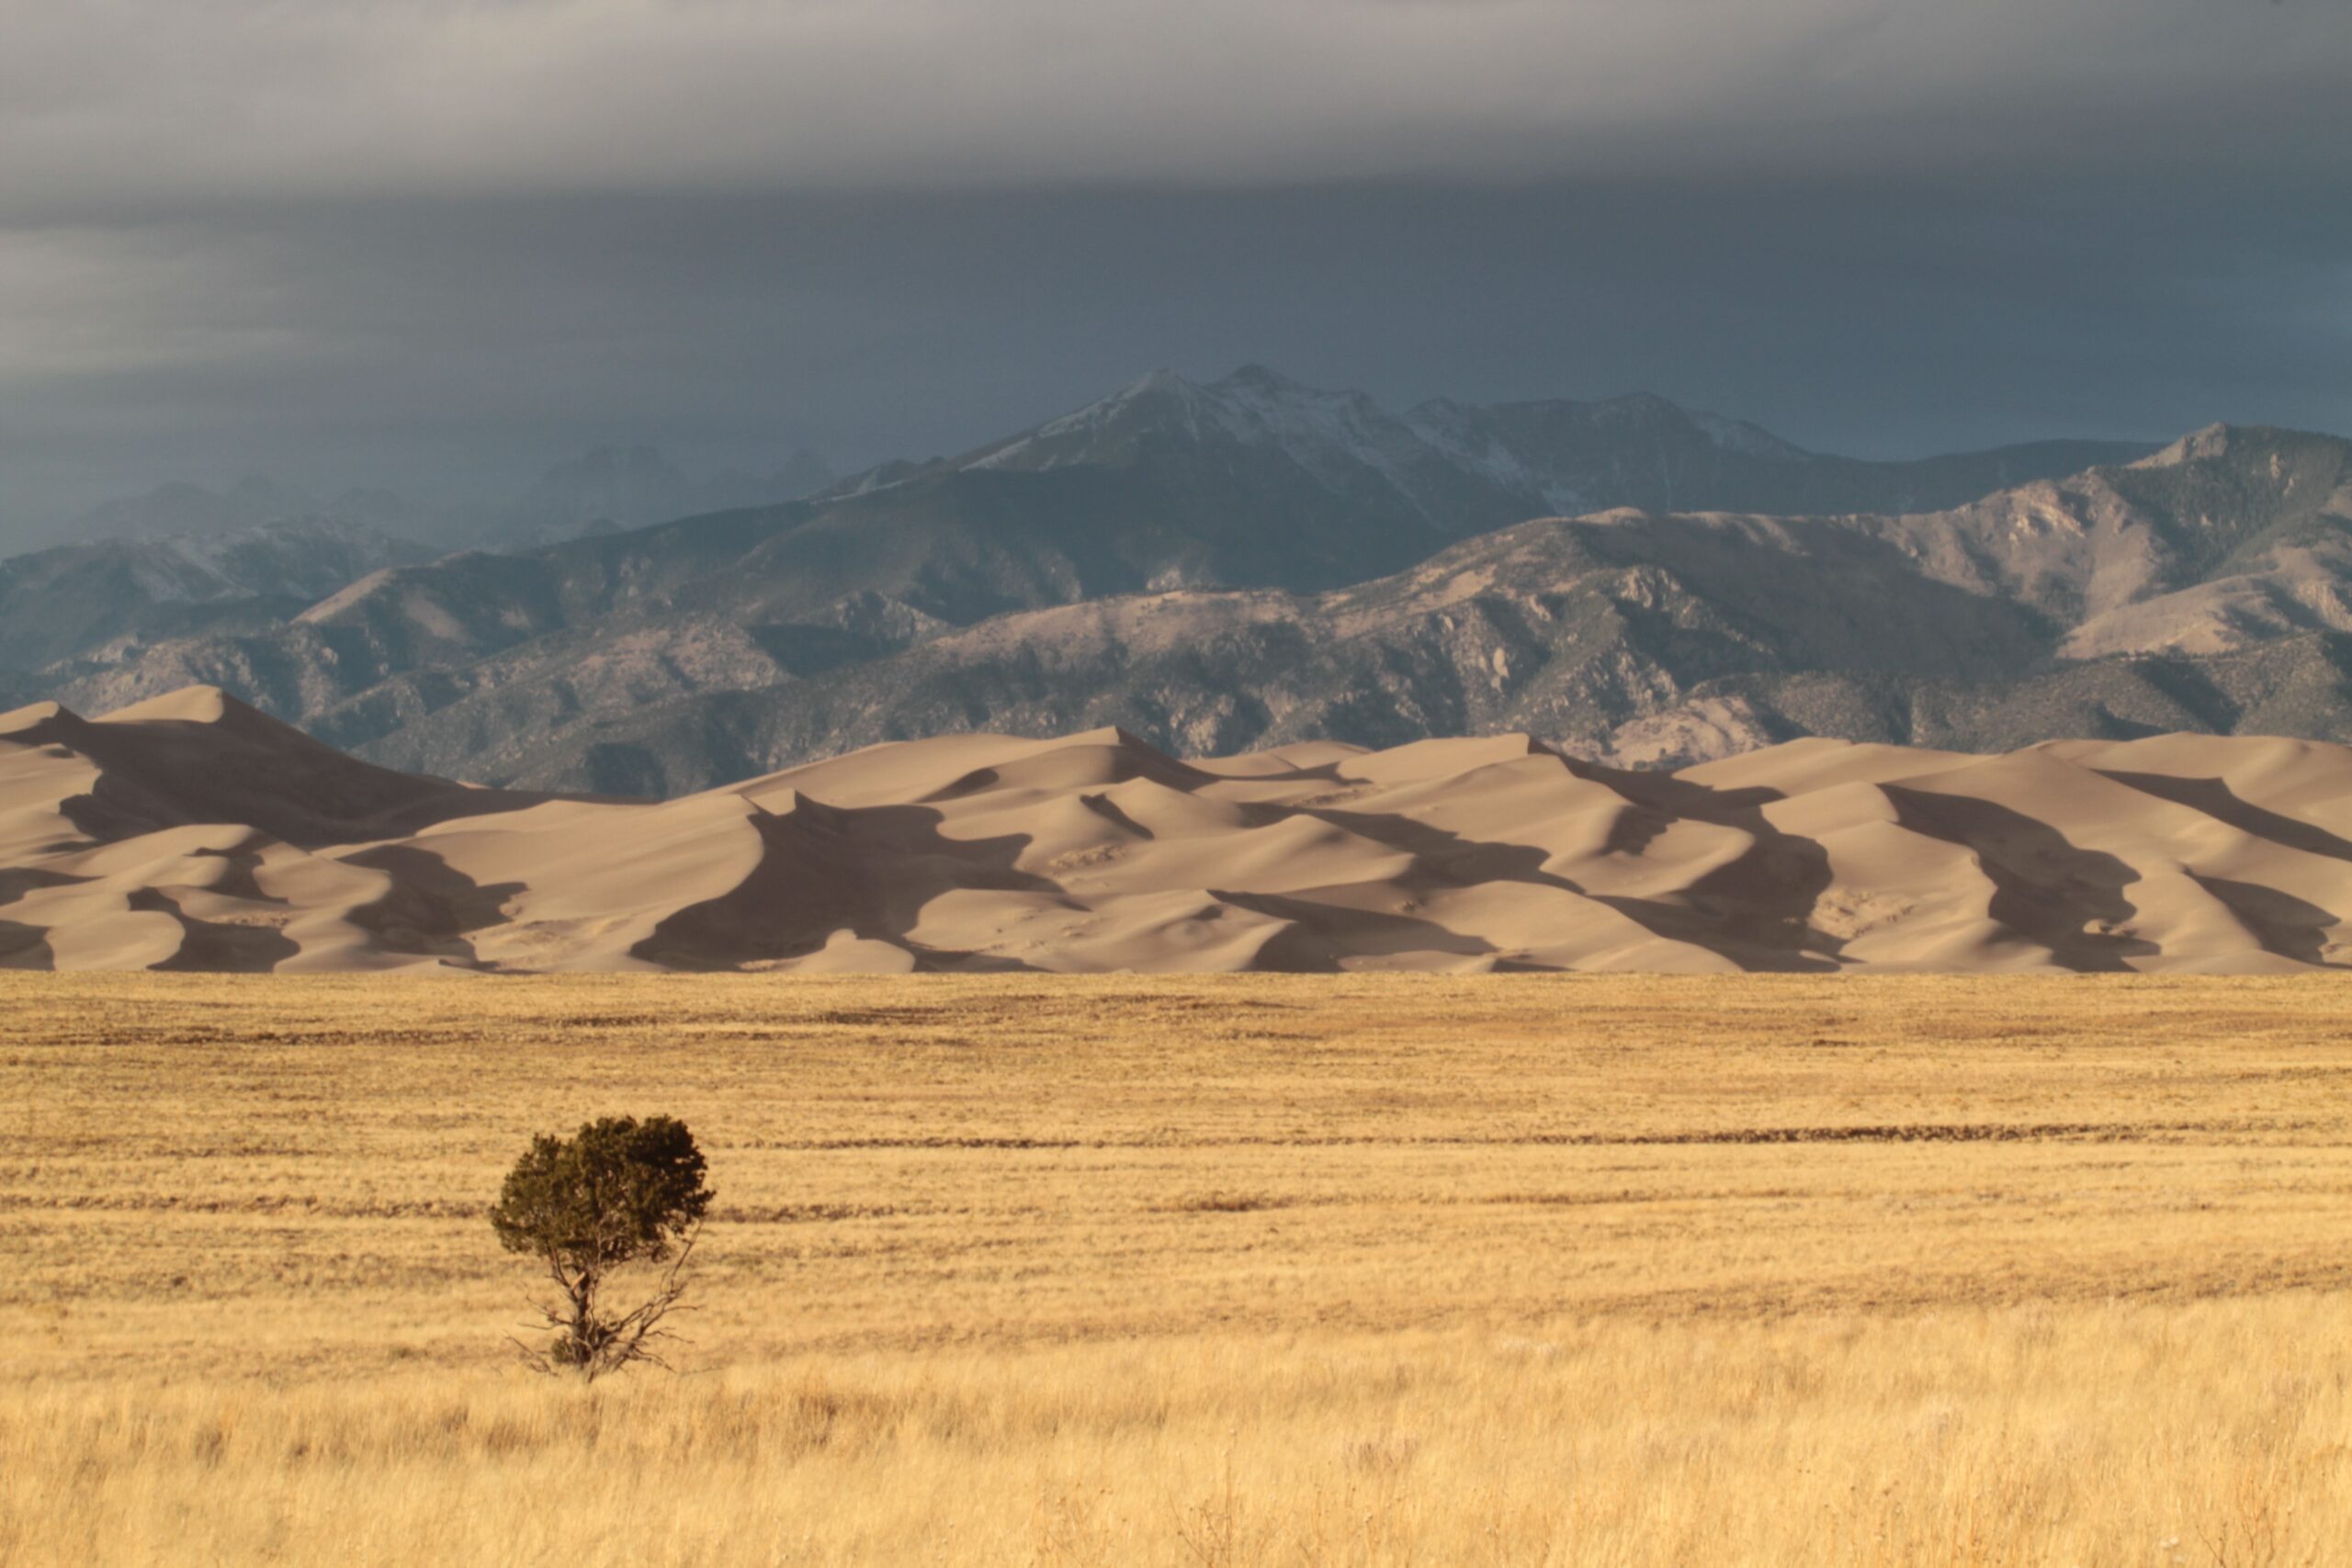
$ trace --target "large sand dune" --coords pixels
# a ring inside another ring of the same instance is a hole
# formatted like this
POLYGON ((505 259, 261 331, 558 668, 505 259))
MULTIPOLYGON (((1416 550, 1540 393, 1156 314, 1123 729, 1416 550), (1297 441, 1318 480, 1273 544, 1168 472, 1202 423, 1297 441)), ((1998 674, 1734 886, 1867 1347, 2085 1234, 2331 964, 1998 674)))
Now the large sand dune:
POLYGON ((50 704, 0 715, 0 967, 241 970, 787 968, 842 970, 1582 969, 2278 970, 2352 961, 2352 749, 2290 740, 2166 736, 2123 743, 2058 741, 1993 758, 1808 739, 1668 774, 1618 772, 1566 759, 1521 736, 1427 741, 1382 752, 1317 743, 1229 759, 1177 761, 1113 729, 1042 741, 968 735, 881 747, 659 805, 480 790, 364 765, 205 687, 88 721, 50 704))

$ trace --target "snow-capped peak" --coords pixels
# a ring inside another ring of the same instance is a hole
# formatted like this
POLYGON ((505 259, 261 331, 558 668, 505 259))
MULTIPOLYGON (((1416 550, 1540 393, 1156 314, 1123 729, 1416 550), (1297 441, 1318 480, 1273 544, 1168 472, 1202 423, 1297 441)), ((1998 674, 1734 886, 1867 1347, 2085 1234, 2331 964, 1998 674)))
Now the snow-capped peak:
POLYGON ((1482 408, 1436 400, 1398 417, 1362 392, 1317 389, 1253 362, 1206 386, 1167 369, 1157 370, 1104 399, 963 459, 962 468, 1042 470, 1080 464, 1121 464, 1148 449, 1234 446, 1283 456, 1328 491, 1354 496, 1384 485, 1425 517, 1460 510, 1464 484, 1487 491, 1492 513, 1575 514, 1599 497, 1623 491, 1626 464, 1659 477, 1658 487, 1670 497, 1679 473, 1708 448, 1775 462, 1807 462, 1809 455, 1747 423, 1685 410, 1663 397, 1643 392, 1589 403, 1563 400, 1482 408))
POLYGON ((1686 416, 1718 446, 1725 450, 1778 461, 1806 461, 1812 455, 1752 423, 1702 412, 1691 411, 1686 416))

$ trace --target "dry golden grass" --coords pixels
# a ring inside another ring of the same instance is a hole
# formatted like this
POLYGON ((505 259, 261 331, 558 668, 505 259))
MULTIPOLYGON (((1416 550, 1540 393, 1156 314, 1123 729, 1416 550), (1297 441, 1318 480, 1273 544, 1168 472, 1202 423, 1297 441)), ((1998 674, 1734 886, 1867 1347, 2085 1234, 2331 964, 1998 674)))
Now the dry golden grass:
POLYGON ((0 1562, 639 1563, 2333 1563, 2352 1558, 2352 991, 2331 980, 1436 978, 325 980, 0 976, 0 1562), (480 1211, 526 1134, 611 1111, 670 1111, 695 1126, 719 1190, 683 1377, 636 1375, 585 1391, 520 1372, 506 1347, 529 1272, 496 1249, 480 1211))

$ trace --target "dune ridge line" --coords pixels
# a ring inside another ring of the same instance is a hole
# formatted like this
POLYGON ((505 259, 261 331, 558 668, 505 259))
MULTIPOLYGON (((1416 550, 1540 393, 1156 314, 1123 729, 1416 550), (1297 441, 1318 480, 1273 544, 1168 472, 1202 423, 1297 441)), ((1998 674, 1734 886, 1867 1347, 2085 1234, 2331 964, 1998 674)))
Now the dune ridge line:
POLYGON ((2296 739, 2166 735, 2120 742, 2057 740, 1994 757, 1808 739, 1668 773, 1623 771, 1577 760, 1523 734, 1422 741, 1384 751, 1311 742, 1233 758, 1175 759, 1114 728, 1044 740, 973 733, 883 745, 671 802, 635 801, 481 789, 361 763, 210 687, 194 687, 91 721, 51 703, 0 715, 0 967, 311 972, 407 970, 1215 971, 1442 970, 2281 972, 2352 961, 2352 749, 2296 739))

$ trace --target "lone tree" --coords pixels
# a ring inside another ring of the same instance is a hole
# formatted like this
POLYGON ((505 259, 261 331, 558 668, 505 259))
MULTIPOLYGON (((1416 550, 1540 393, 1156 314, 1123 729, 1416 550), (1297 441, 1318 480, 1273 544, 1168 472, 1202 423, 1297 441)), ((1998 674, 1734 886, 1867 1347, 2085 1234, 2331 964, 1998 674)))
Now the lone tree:
POLYGON ((572 1371, 589 1381, 639 1360, 667 1367, 650 1346, 668 1337, 661 1325, 685 1292, 684 1270, 713 1194, 705 1183, 706 1162, 685 1124, 668 1117, 617 1117, 583 1124, 572 1138, 538 1134, 507 1176, 490 1220, 505 1249, 538 1258, 560 1293, 556 1301, 537 1304, 553 1338, 543 1350, 524 1347, 533 1364, 544 1371, 572 1371), (659 1267, 650 1296, 626 1311, 607 1300, 616 1272, 639 1265, 659 1267))

